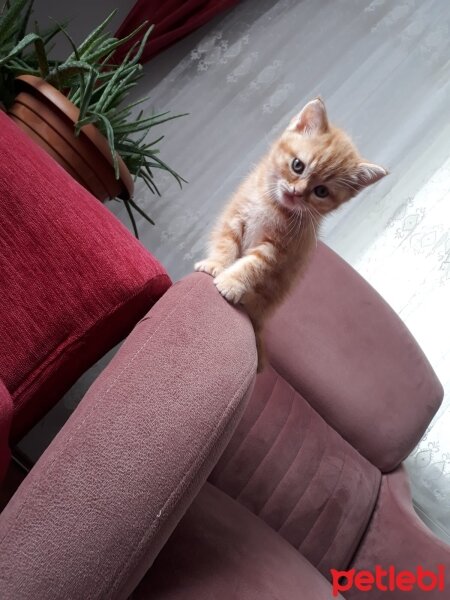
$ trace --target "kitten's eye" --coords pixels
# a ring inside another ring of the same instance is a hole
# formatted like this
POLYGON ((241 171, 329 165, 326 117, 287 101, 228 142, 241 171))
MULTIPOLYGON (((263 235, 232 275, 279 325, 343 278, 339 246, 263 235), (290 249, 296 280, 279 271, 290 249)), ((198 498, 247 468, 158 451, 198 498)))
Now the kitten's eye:
POLYGON ((313 191, 314 191, 315 195, 320 198, 324 198, 328 196, 329 195, 329 191, 327 187, 323 185, 318 185, 320 186, 316 186, 313 191))
POLYGON ((294 158, 291 164, 291 167, 294 172, 298 174, 302 174, 305 168, 305 164, 299 159, 298 158, 294 158))

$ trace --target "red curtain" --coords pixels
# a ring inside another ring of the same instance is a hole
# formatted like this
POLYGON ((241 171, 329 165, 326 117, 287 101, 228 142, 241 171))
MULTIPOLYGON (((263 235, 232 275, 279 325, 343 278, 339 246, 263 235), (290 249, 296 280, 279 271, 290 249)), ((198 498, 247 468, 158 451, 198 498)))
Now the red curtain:
MULTIPOLYGON (((240 0, 138 0, 116 33, 116 37, 123 37, 129 34, 145 20, 155 25, 140 62, 145 62, 165 48, 201 26, 207 22, 220 12, 235 5, 240 0)), ((115 55, 117 62, 123 57, 140 36, 136 36, 132 41, 119 48, 115 55)))

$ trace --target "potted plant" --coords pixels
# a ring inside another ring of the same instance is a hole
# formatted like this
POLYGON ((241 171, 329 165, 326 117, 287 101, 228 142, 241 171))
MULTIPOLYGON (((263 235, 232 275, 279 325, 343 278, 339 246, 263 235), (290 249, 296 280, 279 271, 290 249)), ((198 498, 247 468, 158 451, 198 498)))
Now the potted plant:
POLYGON ((142 111, 135 116, 136 107, 147 98, 127 105, 124 100, 143 74, 139 59, 153 27, 144 23, 129 36, 118 40, 106 31, 115 11, 89 35, 80 45, 76 46, 62 25, 57 25, 45 33, 36 32, 26 33, 32 7, 33 0, 11 0, 5 4, 0 20, 0 101, 17 124, 71 174, 77 180, 100 200, 118 198, 124 201, 136 236, 138 235, 133 209, 153 224, 151 219, 133 199, 134 179, 141 178, 153 194, 159 194, 154 171, 160 169, 170 172, 180 186, 184 180, 160 158, 157 145, 164 135, 153 141, 147 141, 147 135, 152 128, 181 115, 171 116, 168 112, 144 117, 142 111), (48 59, 49 43, 57 34, 65 36, 71 47, 70 55, 63 61, 48 59), (114 50, 145 28, 145 33, 141 41, 136 43, 120 63, 115 63, 113 58, 114 50))

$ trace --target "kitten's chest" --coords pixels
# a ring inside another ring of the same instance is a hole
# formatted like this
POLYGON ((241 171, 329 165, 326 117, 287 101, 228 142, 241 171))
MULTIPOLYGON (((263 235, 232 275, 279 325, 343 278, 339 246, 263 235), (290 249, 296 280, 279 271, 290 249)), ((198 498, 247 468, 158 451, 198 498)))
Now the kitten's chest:
POLYGON ((264 229, 263 224, 259 223, 251 222, 247 222, 244 228, 243 242, 242 246, 245 251, 256 246, 262 242, 264 238, 264 229))
POLYGON ((248 210, 244 222, 242 246, 244 251, 254 247, 263 242, 267 234, 267 217, 263 212, 253 208, 253 210, 248 210))

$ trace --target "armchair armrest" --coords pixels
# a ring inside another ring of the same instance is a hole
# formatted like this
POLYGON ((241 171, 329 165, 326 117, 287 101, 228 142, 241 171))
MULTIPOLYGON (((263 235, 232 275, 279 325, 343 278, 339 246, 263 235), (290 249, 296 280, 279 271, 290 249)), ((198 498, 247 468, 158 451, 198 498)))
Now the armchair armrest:
POLYGON ((195 274, 174 285, 135 328, 111 363, 92 386, 76 410, 19 489, 0 517, 0 540, 2 552, 0 567, 0 586, 3 600, 44 598, 48 600, 66 598, 73 600, 127 598, 147 570, 206 479, 229 439, 243 411, 246 399, 252 388, 256 366, 256 351, 252 327, 247 317, 220 297, 208 275, 195 274))
MULTIPOLYGON (((435 575, 438 574, 439 564, 443 567, 445 578, 445 591, 440 591, 438 586, 425 592, 416 585, 407 595, 408 600, 439 600, 448 596, 448 575, 450 568, 450 547, 431 532, 416 514, 413 508, 407 473, 403 465, 383 477, 378 500, 372 519, 350 567, 357 571, 366 570, 373 571, 376 565, 380 565, 384 568, 393 567, 397 573, 405 570, 417 573, 418 567, 424 571, 429 571, 435 575)), ((375 589, 367 595, 368 600, 381 600, 391 594, 375 589)), ((360 598, 356 589, 344 596, 349 599, 360 598)), ((431 580, 427 575, 425 581, 428 585, 431 580)), ((396 591, 399 596, 405 592, 396 591)))

